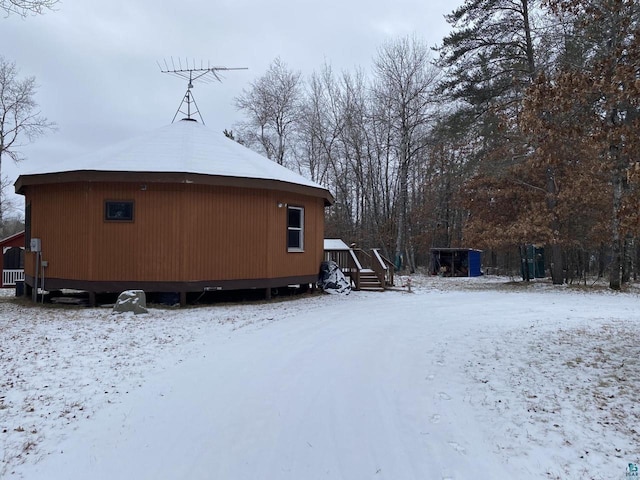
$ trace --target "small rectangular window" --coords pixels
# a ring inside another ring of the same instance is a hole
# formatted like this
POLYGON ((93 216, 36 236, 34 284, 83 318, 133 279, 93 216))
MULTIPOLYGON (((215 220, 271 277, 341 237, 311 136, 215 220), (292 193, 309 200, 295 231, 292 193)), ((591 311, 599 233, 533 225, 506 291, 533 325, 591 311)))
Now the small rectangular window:
POLYGON ((287 209, 287 247, 289 252, 301 252, 304 248, 304 209, 300 207, 293 207, 289 206, 287 209))
POLYGON ((134 201, 105 201, 105 221, 133 221, 134 207, 134 201))

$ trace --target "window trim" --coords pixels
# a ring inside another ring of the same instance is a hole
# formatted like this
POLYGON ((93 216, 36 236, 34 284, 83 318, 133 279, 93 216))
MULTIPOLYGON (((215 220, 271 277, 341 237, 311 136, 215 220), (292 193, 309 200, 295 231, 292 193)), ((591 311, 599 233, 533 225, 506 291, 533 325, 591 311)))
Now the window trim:
POLYGON ((297 253, 304 252, 304 238, 305 222, 304 207, 300 206, 296 206, 288 205, 287 208, 287 252, 297 253), (298 211, 300 214, 300 227, 292 226, 289 223, 289 217, 292 210, 298 211), (291 232, 298 232, 299 246, 295 247, 290 246, 289 241, 289 236, 291 232))
POLYGON ((104 201, 103 216, 104 221, 108 223, 133 223, 135 219, 135 204, 134 200, 110 199, 104 201), (113 217, 109 217, 109 204, 130 204, 131 213, 130 216, 125 217, 121 218, 113 217))

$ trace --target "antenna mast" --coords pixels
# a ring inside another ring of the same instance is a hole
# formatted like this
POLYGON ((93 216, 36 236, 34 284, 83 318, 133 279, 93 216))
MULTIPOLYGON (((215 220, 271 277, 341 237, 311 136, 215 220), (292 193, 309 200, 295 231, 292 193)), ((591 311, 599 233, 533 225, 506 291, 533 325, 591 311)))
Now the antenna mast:
POLYGON ((194 87, 194 82, 199 81, 204 83, 221 82, 223 77, 218 72, 222 71, 239 70, 247 70, 247 67, 237 67, 233 68, 217 66, 205 65, 201 62, 200 67, 196 66, 195 60, 190 61, 186 58, 184 66, 181 59, 177 59, 178 65, 171 56, 171 67, 165 58, 164 63, 164 67, 157 62, 161 72, 173 75, 187 81, 188 83, 186 92, 173 118, 172 123, 174 122, 179 113, 187 116, 183 120, 198 121, 193 117, 197 114, 204 125, 204 122, 191 91, 194 87), (186 107, 186 111, 182 110, 186 107))

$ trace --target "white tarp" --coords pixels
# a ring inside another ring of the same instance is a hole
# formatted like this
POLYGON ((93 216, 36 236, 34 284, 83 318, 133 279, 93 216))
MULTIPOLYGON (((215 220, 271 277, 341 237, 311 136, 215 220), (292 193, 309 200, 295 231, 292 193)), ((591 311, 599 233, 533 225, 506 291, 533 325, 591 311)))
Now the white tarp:
POLYGON ((350 283, 338 266, 335 261, 326 261, 321 263, 321 267, 318 284, 326 293, 336 293, 348 295, 351 291, 351 287, 350 283))

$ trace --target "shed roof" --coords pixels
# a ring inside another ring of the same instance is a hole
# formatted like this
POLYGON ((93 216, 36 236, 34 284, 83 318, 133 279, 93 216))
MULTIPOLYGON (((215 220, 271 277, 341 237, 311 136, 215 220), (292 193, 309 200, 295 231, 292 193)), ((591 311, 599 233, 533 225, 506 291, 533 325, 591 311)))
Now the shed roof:
MULTIPOLYGON (((132 181, 140 181, 140 173, 149 174, 150 181, 162 181, 162 178, 183 182, 225 184, 223 178, 229 178, 232 185, 255 185, 245 180, 254 180, 272 189, 277 188, 287 189, 286 184, 311 190, 332 204, 333 198, 326 188, 280 165, 226 137, 222 134, 194 121, 182 120, 140 136, 85 155, 53 164, 48 167, 21 175, 15 183, 16 192, 22 193, 23 186, 44 183, 60 183, 64 181, 97 180, 105 177, 104 173, 133 173, 132 181), (217 177, 218 181, 210 182, 203 177, 217 177)), ((122 181, 127 181, 120 175, 107 175, 111 180, 122 177, 122 181)))

